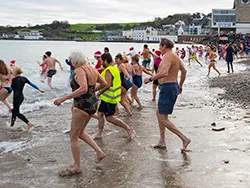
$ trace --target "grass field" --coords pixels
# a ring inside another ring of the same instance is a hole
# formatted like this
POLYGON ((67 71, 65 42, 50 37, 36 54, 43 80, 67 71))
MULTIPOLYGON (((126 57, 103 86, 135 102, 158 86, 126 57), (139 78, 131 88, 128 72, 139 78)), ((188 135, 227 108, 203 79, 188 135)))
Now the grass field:
POLYGON ((135 26, 141 24, 139 23, 106 23, 102 24, 71 24, 70 30, 73 31, 81 31, 96 30, 96 27, 101 26, 105 27, 107 26, 111 26, 113 24, 118 24, 123 27, 125 27, 125 26, 133 28, 135 26))

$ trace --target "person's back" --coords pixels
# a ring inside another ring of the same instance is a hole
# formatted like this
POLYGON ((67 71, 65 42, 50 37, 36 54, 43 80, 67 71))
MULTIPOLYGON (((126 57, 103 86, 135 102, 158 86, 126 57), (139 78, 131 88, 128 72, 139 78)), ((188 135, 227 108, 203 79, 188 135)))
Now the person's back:
POLYGON ((44 60, 48 63, 48 66, 49 70, 56 70, 55 66, 56 62, 56 59, 52 57, 48 57, 44 60))

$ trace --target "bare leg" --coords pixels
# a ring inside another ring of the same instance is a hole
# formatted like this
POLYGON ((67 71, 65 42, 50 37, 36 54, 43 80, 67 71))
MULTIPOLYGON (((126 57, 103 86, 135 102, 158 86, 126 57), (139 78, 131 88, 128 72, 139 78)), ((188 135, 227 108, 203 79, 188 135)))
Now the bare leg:
POLYGON ((217 68, 214 66, 213 69, 217 72, 219 76, 221 75, 217 68))
MULTIPOLYGON (((164 149, 166 148, 165 135, 165 127, 163 123, 158 119, 158 124, 160 132, 160 138, 158 144, 153 147, 155 148, 164 149)), ((158 116, 158 112, 156 112, 157 118, 158 116)))
POLYGON ((51 86, 52 79, 53 78, 49 77, 47 79, 48 86, 52 89, 52 84, 51 86))
POLYGON ((84 130, 87 125, 87 124, 91 118, 91 116, 89 116, 84 120, 83 129, 81 133, 79 138, 86 142, 86 143, 96 151, 97 155, 96 161, 95 161, 97 164, 101 162, 101 161, 105 156, 104 152, 101 149, 92 138, 89 134, 84 131, 84 130))
POLYGON ((210 74, 211 67, 209 65, 208 69, 208 73, 207 76, 211 75, 210 74))
POLYGON ((28 125, 27 130, 28 133, 29 131, 33 125, 31 122, 28 122, 27 125, 28 125))
POLYGON ((141 109, 142 106, 140 102, 139 97, 137 95, 138 88, 136 85, 134 88, 134 98, 138 104, 141 109))
POLYGON ((132 113, 130 109, 130 106, 127 99, 127 93, 125 89, 125 88, 122 87, 122 92, 120 104, 121 102, 121 104, 124 108, 130 117, 132 114, 132 113))
POLYGON ((156 95, 157 91, 156 93, 157 85, 153 84, 152 88, 153 86, 153 93, 152 91, 153 97, 152 101, 155 101, 156 99, 156 95))
POLYGON ((5 104, 8 108, 9 112, 13 111, 12 110, 12 109, 7 100, 8 99, 4 99, 3 101, 2 99, 3 104, 5 104))
POLYGON ((157 117, 159 122, 162 124, 172 132, 175 134, 182 140, 183 144, 183 149, 182 147, 181 151, 185 151, 187 147, 191 141, 190 139, 186 137, 183 133, 181 133, 173 123, 168 119, 168 115, 164 114, 159 114, 157 111, 157 117))
POLYGON ((93 137, 93 139, 100 139, 102 136, 102 132, 103 134, 105 120, 104 115, 104 113, 100 112, 98 112, 98 131, 93 137))
POLYGON ((128 134, 128 138, 131 139, 132 137, 132 135, 134 131, 135 130, 120 119, 115 116, 109 116, 105 118, 107 119, 107 121, 126 130, 128 134))

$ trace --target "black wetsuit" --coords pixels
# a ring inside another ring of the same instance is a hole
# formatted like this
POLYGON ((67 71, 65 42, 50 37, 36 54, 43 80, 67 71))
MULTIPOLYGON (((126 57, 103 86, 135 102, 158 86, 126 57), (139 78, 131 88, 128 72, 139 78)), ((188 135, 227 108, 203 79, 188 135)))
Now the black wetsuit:
POLYGON ((25 77, 21 76, 16 76, 12 81, 12 85, 11 85, 14 92, 13 95, 13 106, 12 113, 11 126, 13 126, 15 122, 16 118, 17 117, 23 121, 27 124, 29 122, 26 117, 22 114, 20 112, 20 106, 22 103, 24 99, 23 90, 24 86, 26 83, 32 86, 33 88, 38 89, 39 89, 37 86, 32 83, 25 77))

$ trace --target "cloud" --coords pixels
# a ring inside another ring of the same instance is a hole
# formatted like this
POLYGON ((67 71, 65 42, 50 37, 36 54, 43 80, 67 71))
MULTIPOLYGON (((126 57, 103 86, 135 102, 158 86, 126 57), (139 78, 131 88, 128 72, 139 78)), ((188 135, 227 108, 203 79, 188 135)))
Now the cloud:
POLYGON ((5 25, 9 24, 14 26, 21 25, 27 25, 28 22, 32 25, 50 23, 54 20, 65 21, 66 19, 70 23, 106 23, 129 22, 142 22, 152 20, 156 17, 165 17, 177 13, 191 13, 198 12, 208 14, 214 8, 232 8, 233 4, 233 0, 208 1, 204 1, 201 3, 197 0, 190 0, 186 1, 180 0, 176 0, 171 2, 164 0, 145 1, 145 0, 92 0, 45 0, 41 1, 33 0, 16 0, 6 1, 0 0, 1 5, 0 18, 0 25, 5 25))

